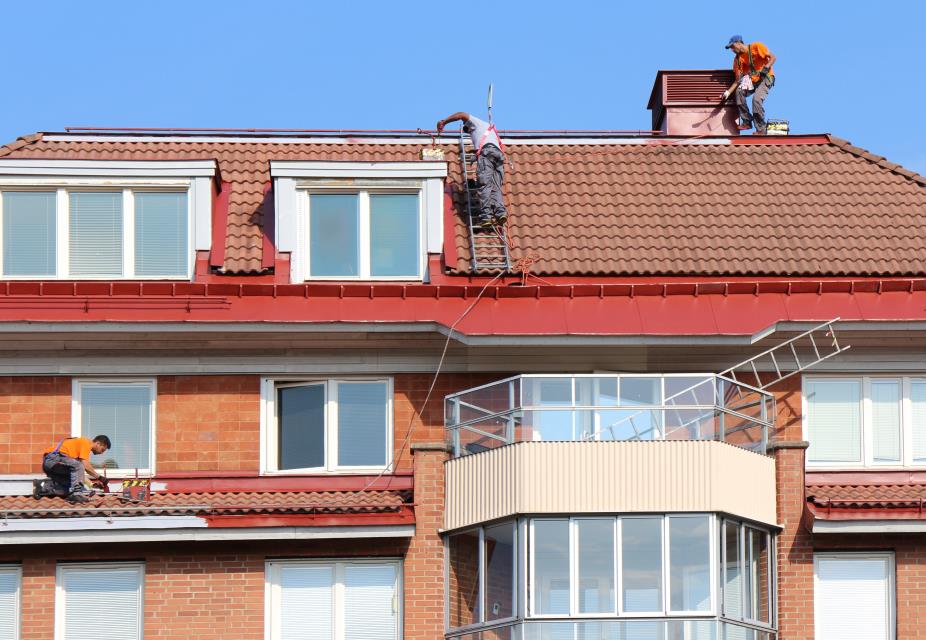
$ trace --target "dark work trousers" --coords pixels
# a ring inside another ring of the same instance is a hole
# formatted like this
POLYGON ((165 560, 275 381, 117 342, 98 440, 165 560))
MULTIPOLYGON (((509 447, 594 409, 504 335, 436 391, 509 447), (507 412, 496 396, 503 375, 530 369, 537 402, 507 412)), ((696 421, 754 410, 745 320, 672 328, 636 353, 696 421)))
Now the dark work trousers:
POLYGON ((739 85, 735 91, 735 98, 741 120, 745 124, 753 124, 757 134, 766 134, 767 130, 767 123, 765 117, 764 102, 768 94, 771 87, 771 82, 768 77, 763 75, 761 80, 755 87, 753 91, 745 92, 739 85), (748 95, 753 95, 752 106, 752 113, 751 115, 747 102, 748 95))
POLYGON ((43 460, 43 470, 52 481, 54 494, 60 496, 66 496, 75 490, 84 490, 85 469, 82 461, 60 453, 60 452, 46 454, 43 460))
POLYGON ((507 218, 507 211, 503 201, 502 188, 504 173, 504 156, 500 149, 495 144, 485 144, 477 156, 477 180, 480 205, 480 221, 493 221, 500 222, 507 218))

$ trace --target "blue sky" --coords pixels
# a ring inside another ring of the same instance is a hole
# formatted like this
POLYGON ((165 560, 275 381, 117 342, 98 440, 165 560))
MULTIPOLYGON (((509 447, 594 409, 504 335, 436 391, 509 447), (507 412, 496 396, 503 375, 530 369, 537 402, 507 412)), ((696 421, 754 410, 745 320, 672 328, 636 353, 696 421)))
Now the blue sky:
POLYGON ((407 129, 432 127, 437 119, 459 109, 483 113, 488 82, 495 83, 495 120, 502 129, 649 129, 646 102, 657 68, 717 68, 730 66, 730 54, 722 47, 733 32, 765 43, 778 57, 778 81, 767 102, 768 116, 788 118, 795 133, 831 132, 926 175, 926 147, 921 112, 926 96, 922 58, 926 2, 792 2, 756 3, 676 1, 620 2, 404 2, 400 0, 361 2, 193 0, 58 2, 2 2, 0 20, 4 27, 4 91, 0 137, 5 142, 36 130, 61 130, 65 125, 407 129))

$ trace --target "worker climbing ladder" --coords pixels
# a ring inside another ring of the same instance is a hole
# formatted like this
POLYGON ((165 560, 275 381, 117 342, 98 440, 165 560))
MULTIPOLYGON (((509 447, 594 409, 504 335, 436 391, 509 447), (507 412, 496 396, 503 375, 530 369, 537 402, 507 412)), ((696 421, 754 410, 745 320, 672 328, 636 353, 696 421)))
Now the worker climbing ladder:
POLYGON ((459 154, 465 199, 466 217, 469 233, 473 271, 507 272, 511 270, 510 254, 507 235, 503 226, 494 226, 485 227, 477 224, 474 214, 479 210, 480 205, 477 181, 476 152, 467 153, 464 134, 461 128, 459 142, 459 154))

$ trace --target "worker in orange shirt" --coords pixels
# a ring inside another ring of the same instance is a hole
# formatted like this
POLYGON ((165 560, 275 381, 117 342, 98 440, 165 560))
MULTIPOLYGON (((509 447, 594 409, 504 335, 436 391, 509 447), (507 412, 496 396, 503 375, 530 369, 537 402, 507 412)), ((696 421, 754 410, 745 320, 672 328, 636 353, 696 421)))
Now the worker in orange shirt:
POLYGON ((90 477, 95 486, 103 487, 104 482, 102 476, 94 469, 90 461, 90 453, 98 455, 110 449, 112 445, 110 438, 105 435, 97 435, 92 441, 88 438, 82 437, 67 438, 62 440, 54 447, 47 449, 44 453, 42 467, 48 478, 34 482, 33 497, 37 499, 46 496, 62 496, 73 502, 88 502, 92 493, 84 485, 85 474, 90 477))
POLYGON ((770 89, 775 84, 775 77, 772 68, 777 59, 762 42, 756 42, 746 45, 741 35, 733 35, 725 48, 732 50, 735 55, 733 65, 735 81, 722 95, 722 101, 726 101, 734 93, 740 116, 740 130, 746 130, 755 127, 755 133, 763 135, 767 133, 767 123, 765 117, 764 102, 770 89), (746 100, 749 95, 753 95, 752 110, 751 114, 746 100))

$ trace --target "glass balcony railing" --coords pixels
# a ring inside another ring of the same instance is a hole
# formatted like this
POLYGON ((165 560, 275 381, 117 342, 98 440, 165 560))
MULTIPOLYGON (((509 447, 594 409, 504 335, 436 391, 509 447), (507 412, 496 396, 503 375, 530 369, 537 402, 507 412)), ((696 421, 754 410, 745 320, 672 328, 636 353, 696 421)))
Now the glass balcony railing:
POLYGON ((450 434, 456 456, 468 455, 522 441, 681 440, 718 440, 764 454, 774 414, 773 394, 715 374, 615 375, 582 374, 578 375, 520 375, 450 395, 445 398, 445 424, 450 434))
POLYGON ((448 634, 447 640, 774 640, 778 636, 773 630, 754 627, 719 619, 681 619, 595 620, 584 619, 580 620, 533 620, 511 623, 477 631, 466 631, 448 634))

